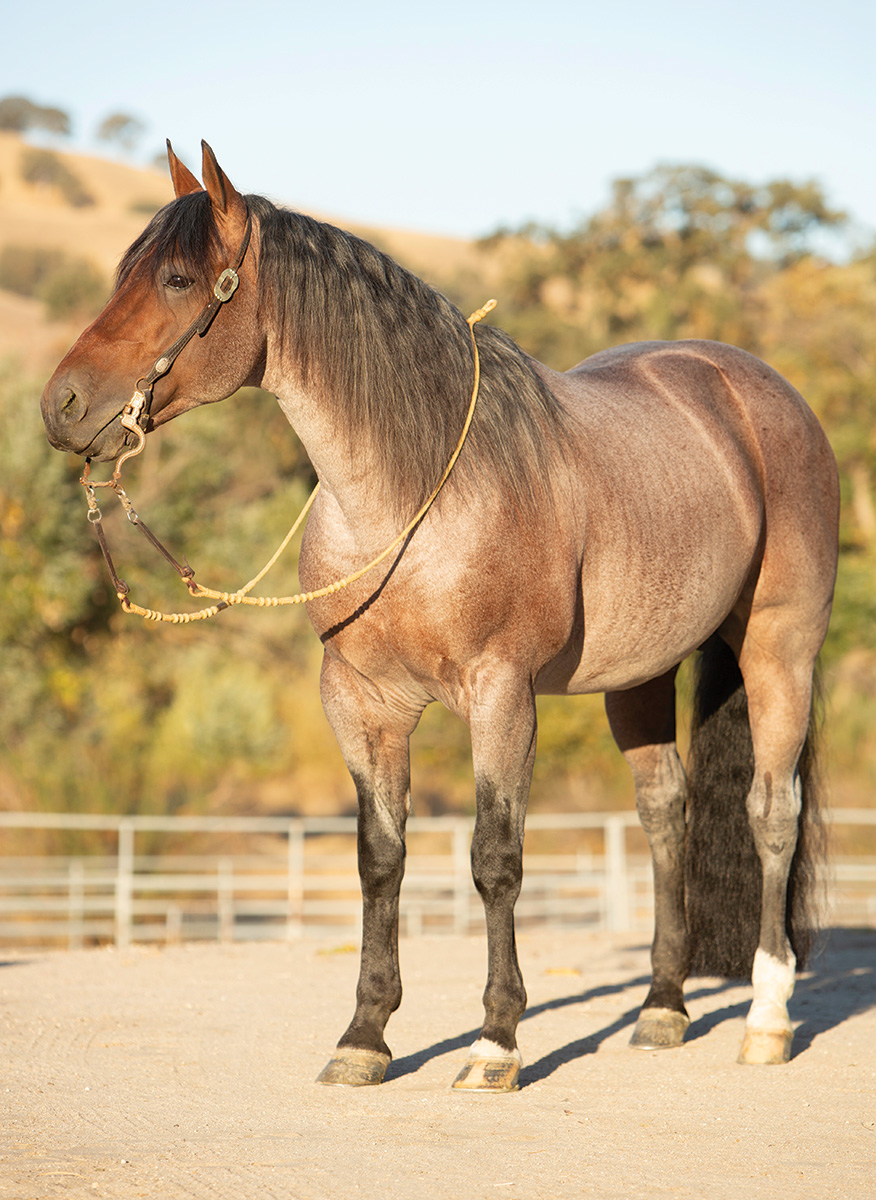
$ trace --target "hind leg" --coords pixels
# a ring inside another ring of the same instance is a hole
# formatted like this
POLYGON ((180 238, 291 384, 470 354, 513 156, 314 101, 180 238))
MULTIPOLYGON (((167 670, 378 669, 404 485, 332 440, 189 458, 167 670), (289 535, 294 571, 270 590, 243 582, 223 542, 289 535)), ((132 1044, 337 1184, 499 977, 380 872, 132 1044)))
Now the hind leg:
POLYGON ((748 799, 749 821, 762 871, 761 924, 751 977, 754 992, 738 1062, 749 1063, 783 1063, 791 1057, 792 1028, 787 1006, 793 992, 797 963, 788 933, 788 879, 797 845, 800 813, 803 807, 803 791, 797 767, 811 719, 812 675, 827 623, 796 612, 786 617, 780 611, 763 611, 751 617, 738 657, 748 703, 755 768, 748 799))
POLYGON ((814 655, 801 651, 796 659, 781 658, 770 650, 769 631, 759 630, 757 621, 752 621, 738 659, 745 683, 754 754, 754 775, 747 801, 748 816, 762 870, 762 895, 759 939, 752 970, 753 1000, 748 1016, 739 1062, 750 1064, 780 1064, 789 1060, 793 1033, 787 1006, 794 988, 796 961, 788 934, 788 882, 798 838, 798 824, 802 806, 802 791, 797 766, 810 722, 814 655))
POLYGON ((690 966, 684 904, 685 775, 675 745, 675 668, 664 676, 628 691, 606 694, 605 705, 613 735, 633 772, 637 809, 651 849, 654 880, 655 906, 655 934, 652 949, 652 983, 630 1043, 636 1049, 672 1048, 680 1045, 690 1021, 683 1002, 683 985, 690 966))

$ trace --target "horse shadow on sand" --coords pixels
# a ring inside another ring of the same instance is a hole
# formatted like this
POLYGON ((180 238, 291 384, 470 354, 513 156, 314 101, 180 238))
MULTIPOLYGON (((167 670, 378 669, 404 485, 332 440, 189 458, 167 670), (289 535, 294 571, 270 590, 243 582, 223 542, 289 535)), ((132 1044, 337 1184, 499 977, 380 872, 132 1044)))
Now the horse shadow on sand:
MULTIPOLYGON (((876 1007, 876 929, 832 929, 825 935, 821 948, 805 973, 798 980, 788 1009, 795 1028, 793 1058, 805 1052, 819 1036, 856 1015, 876 1007)), ((605 1026, 552 1051, 521 1071, 520 1088, 546 1079, 563 1066, 597 1052, 604 1042, 627 1027, 633 1030, 651 975, 643 975, 553 999, 527 1008, 521 1024, 545 1013, 632 991, 636 1003, 605 1026)), ((387 1070, 386 1081, 415 1072, 431 1059, 467 1049, 478 1036, 479 1029, 469 1029, 420 1051, 394 1060, 387 1070)), ((708 1012, 692 1021, 685 1042, 699 1040, 725 1021, 745 1018, 750 1004, 750 994, 742 1001, 732 1002, 708 1012)), ((715 983, 704 981, 688 990, 685 1000, 693 1002, 739 988, 740 980, 725 980, 715 983)))

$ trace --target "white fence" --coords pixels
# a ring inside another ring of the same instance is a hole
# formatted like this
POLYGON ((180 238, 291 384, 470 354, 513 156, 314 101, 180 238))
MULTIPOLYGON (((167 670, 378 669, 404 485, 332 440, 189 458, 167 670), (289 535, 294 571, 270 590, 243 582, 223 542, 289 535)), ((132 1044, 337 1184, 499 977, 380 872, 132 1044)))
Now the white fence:
MULTIPOLYGON (((357 939, 361 919, 355 848, 356 818, 222 818, 0 813, 0 830, 54 831, 64 842, 89 837, 90 846, 37 857, 0 853, 0 944, 80 946, 109 940, 124 948, 133 942, 296 938, 312 935, 357 939)), ((532 814, 527 821, 523 890, 516 910, 518 927, 554 925, 649 932, 654 917, 650 861, 635 812, 587 814, 532 814)), ((408 858, 401 900, 401 933, 411 935, 427 932, 477 933, 483 930, 482 906, 470 879, 469 850, 473 821, 467 817, 413 818, 408 822, 408 858)), ((876 926, 876 853, 833 858, 827 882, 831 924, 876 926)), ((833 811, 829 821, 847 845, 855 844, 851 829, 871 827, 865 837, 873 850, 876 810, 844 810, 833 811)))

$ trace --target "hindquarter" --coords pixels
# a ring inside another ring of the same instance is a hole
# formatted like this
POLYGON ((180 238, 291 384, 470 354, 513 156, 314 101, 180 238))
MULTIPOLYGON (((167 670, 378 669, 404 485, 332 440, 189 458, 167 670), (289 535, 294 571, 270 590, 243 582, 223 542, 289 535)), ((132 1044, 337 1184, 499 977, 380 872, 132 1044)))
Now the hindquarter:
POLYGON ((702 341, 626 345, 594 356, 564 376, 549 374, 549 383, 578 420, 580 432, 580 485, 587 524, 581 574, 582 610, 586 629, 580 661, 564 682, 562 670, 546 683, 569 690, 605 690, 629 686, 666 671, 718 629, 739 649, 753 613, 764 627, 771 620, 806 644, 803 657, 813 658, 826 630, 836 571, 838 511, 837 470, 831 449, 817 419, 793 387, 763 362, 737 348, 702 341))
POLYGON ((724 621, 759 568, 764 543, 766 511, 761 465, 751 423, 714 365, 694 356, 667 365, 651 348, 630 348, 626 353, 599 355, 565 378, 566 399, 580 420, 579 495, 586 516, 580 578, 584 631, 580 659, 563 681, 561 670, 546 683, 560 691, 608 691, 632 686, 664 673, 702 643, 724 621))
POLYGON ((827 631, 834 589, 838 555, 839 487, 835 457, 816 417, 790 385, 773 373, 763 380, 768 369, 754 359, 754 365, 744 363, 752 421, 758 433, 765 515, 762 559, 756 577, 751 579, 722 632, 741 655, 745 640, 756 638, 767 652, 788 662, 796 660, 807 677, 827 631))

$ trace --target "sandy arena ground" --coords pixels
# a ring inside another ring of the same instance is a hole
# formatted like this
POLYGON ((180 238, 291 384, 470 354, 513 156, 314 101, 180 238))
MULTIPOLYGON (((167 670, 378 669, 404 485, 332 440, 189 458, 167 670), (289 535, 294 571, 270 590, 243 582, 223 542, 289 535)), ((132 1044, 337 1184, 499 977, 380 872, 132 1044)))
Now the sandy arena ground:
POLYGON ((390 1022, 388 1039, 396 1055, 384 1086, 366 1089, 329 1088, 313 1082, 352 1012, 357 955, 330 942, 5 954, 0 972, 0 1019, 4 1048, 0 1196, 5 1200, 89 1197, 226 1200, 322 1200, 351 1197, 397 1200, 564 1200, 568 1198, 845 1198, 876 1198, 876 930, 836 932, 812 971, 799 981, 791 1012, 798 1029, 790 1065, 757 1069, 736 1065, 748 990, 716 980, 693 980, 688 990, 692 1025, 684 1049, 659 1053, 630 1051, 625 1044, 646 989, 649 957, 641 939, 553 932, 523 936, 520 949, 531 1004, 519 1032, 525 1066, 518 1094, 495 1096, 457 1094, 448 1088, 478 1027, 486 950, 481 939, 421 938, 401 945, 406 1000, 390 1022))

